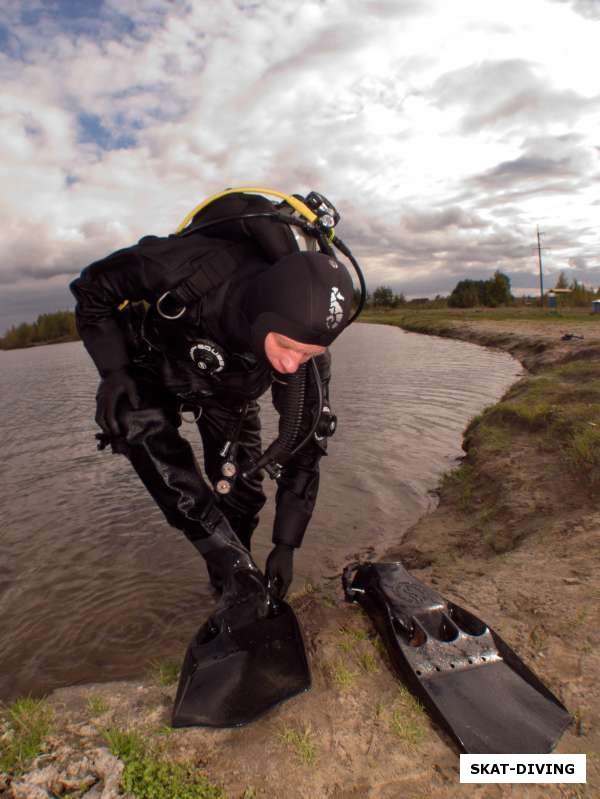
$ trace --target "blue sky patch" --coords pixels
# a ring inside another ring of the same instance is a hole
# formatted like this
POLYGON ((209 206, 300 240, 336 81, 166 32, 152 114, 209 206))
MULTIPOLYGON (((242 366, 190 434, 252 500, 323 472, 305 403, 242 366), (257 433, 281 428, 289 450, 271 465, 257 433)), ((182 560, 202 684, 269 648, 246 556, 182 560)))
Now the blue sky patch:
POLYGON ((126 149, 134 146, 136 142, 134 137, 128 132, 114 134, 103 125, 100 118, 96 114, 80 113, 78 116, 79 134, 79 141, 83 143, 92 142, 105 150, 126 149))
POLYGON ((77 34, 86 34, 96 38, 112 38, 133 32, 135 28, 133 21, 113 8, 108 8, 102 0, 53 0, 40 6, 31 8, 24 7, 20 14, 20 23, 25 26, 34 27, 44 24, 54 24, 60 30, 66 33, 77 34))

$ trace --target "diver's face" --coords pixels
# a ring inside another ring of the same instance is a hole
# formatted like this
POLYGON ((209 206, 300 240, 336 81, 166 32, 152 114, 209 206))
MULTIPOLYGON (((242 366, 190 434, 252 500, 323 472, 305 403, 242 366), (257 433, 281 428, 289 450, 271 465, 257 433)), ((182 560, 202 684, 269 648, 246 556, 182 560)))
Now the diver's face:
POLYGON ((265 339, 265 353, 270 363, 277 372, 284 374, 295 373, 300 366, 314 356, 325 353, 325 347, 303 343, 274 332, 269 332, 265 339))

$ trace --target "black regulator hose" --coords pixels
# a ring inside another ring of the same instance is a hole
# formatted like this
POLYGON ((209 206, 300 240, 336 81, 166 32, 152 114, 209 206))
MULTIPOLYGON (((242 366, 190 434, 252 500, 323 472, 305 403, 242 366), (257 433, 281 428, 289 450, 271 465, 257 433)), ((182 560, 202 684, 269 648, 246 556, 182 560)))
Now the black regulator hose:
POLYGON ((243 473, 244 478, 251 476, 259 470, 264 468, 271 478, 278 478, 281 474, 282 467, 309 441, 317 429, 321 416, 323 401, 323 391, 319 372, 315 360, 311 357, 310 362, 318 394, 315 418, 308 433, 300 442, 296 443, 299 435, 305 406, 308 363, 302 364, 296 372, 286 377, 286 390, 284 394, 280 413, 279 434, 277 438, 267 449, 262 456, 243 473))
POLYGON ((360 298, 356 309, 348 321, 347 326, 351 324, 361 313, 365 304, 367 295, 367 288, 363 273, 347 245, 335 234, 332 239, 332 243, 339 249, 342 254, 348 258, 354 268, 359 280, 360 288, 360 298))

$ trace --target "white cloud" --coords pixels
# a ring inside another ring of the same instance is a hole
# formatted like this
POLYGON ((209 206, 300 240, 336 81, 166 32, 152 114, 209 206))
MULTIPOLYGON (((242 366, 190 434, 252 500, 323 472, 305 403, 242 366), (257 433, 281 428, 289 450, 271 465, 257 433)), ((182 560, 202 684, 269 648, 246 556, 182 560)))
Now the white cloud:
POLYGON ((36 296, 43 297, 44 278, 71 272, 148 232, 168 233, 201 198, 228 185, 266 184, 290 191, 322 190, 339 206, 344 218, 342 237, 362 255, 370 284, 392 279, 420 293, 446 289, 455 278, 501 266, 515 275, 535 272, 531 234, 537 222, 560 241, 551 256, 556 266, 582 256, 591 267, 599 266, 594 199, 599 171, 595 132, 600 121, 597 45, 600 23, 593 18, 593 4, 506 0, 503 4, 424 2, 233 2, 106 1, 97 21, 50 15, 47 5, 10 1, 3 10, 5 55, 0 60, 2 81, 0 160, 3 187, 0 279, 5 286, 37 280, 36 296), (23 9, 39 16, 35 26, 24 23, 23 9))

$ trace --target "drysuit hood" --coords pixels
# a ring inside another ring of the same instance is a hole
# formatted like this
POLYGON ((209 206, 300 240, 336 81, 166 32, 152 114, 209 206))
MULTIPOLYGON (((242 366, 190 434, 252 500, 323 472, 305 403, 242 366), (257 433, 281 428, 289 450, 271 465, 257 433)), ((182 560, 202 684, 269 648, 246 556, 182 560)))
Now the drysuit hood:
POLYGON ((342 331, 348 322, 353 296, 353 285, 349 272, 343 264, 332 256, 323 253, 295 252, 284 257, 266 270, 255 276, 246 288, 242 303, 242 309, 250 327, 252 348, 256 356, 265 359, 264 341, 268 332, 274 332, 303 343, 322 346, 329 346, 342 331))

